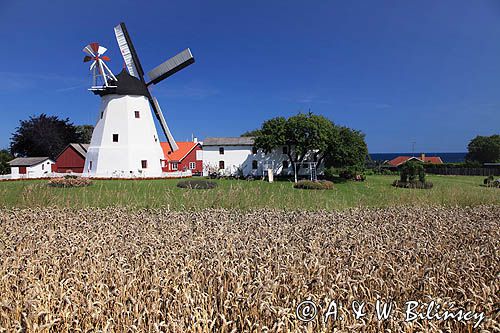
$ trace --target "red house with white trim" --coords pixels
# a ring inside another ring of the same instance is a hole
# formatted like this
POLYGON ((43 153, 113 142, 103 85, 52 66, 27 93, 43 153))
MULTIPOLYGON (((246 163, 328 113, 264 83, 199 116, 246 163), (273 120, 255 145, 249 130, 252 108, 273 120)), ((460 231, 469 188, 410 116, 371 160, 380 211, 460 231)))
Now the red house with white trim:
POLYGON ((438 156, 426 156, 422 153, 420 157, 408 156, 399 156, 387 162, 388 165, 392 167, 398 167, 403 164, 410 160, 415 160, 423 163, 436 164, 443 164, 443 163, 442 159, 438 156))
POLYGON ((166 142, 161 142, 161 146, 163 150, 165 158, 163 162, 162 169, 165 172, 183 171, 190 170, 195 175, 202 175, 202 148, 199 142, 195 141, 196 142, 177 142, 178 150, 172 152, 168 143, 166 142))

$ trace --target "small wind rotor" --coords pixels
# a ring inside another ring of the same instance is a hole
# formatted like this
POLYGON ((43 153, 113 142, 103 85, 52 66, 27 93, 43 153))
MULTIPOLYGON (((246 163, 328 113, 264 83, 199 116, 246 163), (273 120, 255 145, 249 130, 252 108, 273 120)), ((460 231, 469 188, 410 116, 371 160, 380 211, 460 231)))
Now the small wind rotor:
POLYGON ((89 90, 101 90, 107 87, 113 87, 108 84, 108 80, 112 80, 117 81, 115 76, 105 63, 104 61, 110 61, 109 57, 102 55, 108 50, 104 47, 99 45, 98 43, 94 42, 86 46, 83 50, 87 55, 84 57, 83 62, 93 61, 90 68, 93 74, 93 87, 89 90), (101 76, 103 83, 100 87, 98 84, 98 78, 101 76))

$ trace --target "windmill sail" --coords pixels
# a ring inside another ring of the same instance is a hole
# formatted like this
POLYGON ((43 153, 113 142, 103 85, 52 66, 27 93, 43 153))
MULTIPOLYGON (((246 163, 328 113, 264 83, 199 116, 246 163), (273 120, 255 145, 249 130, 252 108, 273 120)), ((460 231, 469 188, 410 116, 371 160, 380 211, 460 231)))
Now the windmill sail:
POLYGON ((194 63, 194 58, 189 48, 188 48, 174 56, 147 73, 150 80, 149 84, 155 84, 172 75, 193 63, 194 63))
POLYGON ((154 97, 151 98, 153 108, 156 115, 159 121, 163 131, 169 144, 172 151, 177 151, 178 147, 169 129, 162 112, 157 99, 154 97))
POLYGON ((144 73, 133 45, 124 23, 120 23, 119 25, 114 28, 116 38, 124 60, 128 70, 131 75, 143 81, 143 77, 144 73))

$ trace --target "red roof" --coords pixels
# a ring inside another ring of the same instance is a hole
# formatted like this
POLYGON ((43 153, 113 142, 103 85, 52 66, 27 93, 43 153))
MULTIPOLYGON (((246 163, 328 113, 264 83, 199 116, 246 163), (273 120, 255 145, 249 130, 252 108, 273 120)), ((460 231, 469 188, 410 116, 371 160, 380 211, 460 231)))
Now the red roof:
POLYGON ((399 156, 395 158, 388 162, 389 165, 394 166, 398 166, 406 162, 411 159, 413 159, 421 162, 433 164, 443 164, 443 162, 439 156, 430 156, 428 157, 426 156, 418 158, 419 157, 403 156, 399 156))
POLYGON ((196 142, 176 142, 178 146, 179 149, 173 152, 171 151, 170 146, 167 142, 160 142, 166 160, 171 161, 181 161, 200 143, 196 142))

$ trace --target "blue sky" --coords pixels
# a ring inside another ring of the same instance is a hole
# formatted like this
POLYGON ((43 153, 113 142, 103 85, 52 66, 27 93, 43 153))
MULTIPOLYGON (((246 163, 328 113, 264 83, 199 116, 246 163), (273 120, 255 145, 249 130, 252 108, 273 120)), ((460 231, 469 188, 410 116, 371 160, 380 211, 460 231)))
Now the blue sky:
POLYGON ((390 152, 411 151, 412 142, 416 141, 416 150, 428 152, 465 151, 468 141, 476 135, 490 135, 500 131, 500 1, 427 0, 415 1, 149 1, 92 2, 71 1, 0 1, 0 116, 0 147, 7 147, 12 133, 21 119, 42 113, 68 117, 76 124, 95 123, 100 99, 87 91, 91 78, 81 50, 87 43, 95 41, 108 48, 112 70, 118 74, 123 64, 112 28, 122 20, 126 24, 146 72, 188 46, 196 57, 196 63, 159 84, 154 89, 176 140, 183 141, 194 135, 203 138, 209 136, 239 136, 242 132, 259 127, 264 120, 277 116, 289 116, 301 111, 325 115, 336 123, 361 130, 365 133, 370 152, 390 152))

